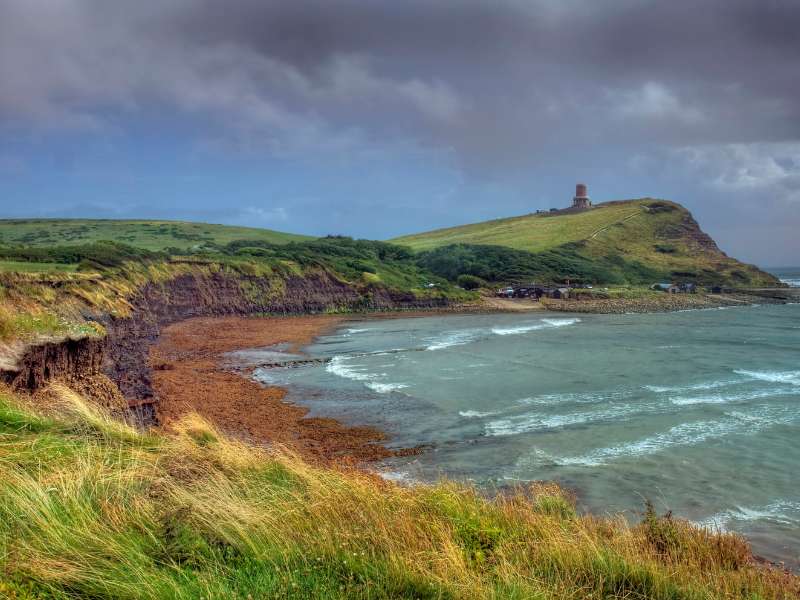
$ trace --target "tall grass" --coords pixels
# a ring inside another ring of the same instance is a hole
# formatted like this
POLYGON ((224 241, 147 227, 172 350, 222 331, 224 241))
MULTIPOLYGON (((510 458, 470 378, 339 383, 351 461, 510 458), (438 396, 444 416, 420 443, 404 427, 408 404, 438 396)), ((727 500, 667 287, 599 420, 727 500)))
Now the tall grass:
POLYGON ((22 340, 44 336, 65 336, 70 335, 79 337, 104 335, 104 329, 98 323, 69 321, 58 315, 42 311, 31 313, 11 311, 0 303, 0 342, 18 339, 22 340))
POLYGON ((532 486, 490 501, 471 488, 445 481, 433 486, 399 487, 366 472, 311 465, 287 450, 257 448, 225 437, 195 415, 183 419, 172 436, 140 433, 115 421, 66 388, 55 389, 61 403, 42 414, 6 392, 0 397, 0 593, 12 598, 598 598, 790 598, 800 592, 797 578, 755 565, 742 538, 698 529, 683 521, 649 514, 642 524, 631 527, 623 520, 578 516, 569 498, 555 485, 532 486))

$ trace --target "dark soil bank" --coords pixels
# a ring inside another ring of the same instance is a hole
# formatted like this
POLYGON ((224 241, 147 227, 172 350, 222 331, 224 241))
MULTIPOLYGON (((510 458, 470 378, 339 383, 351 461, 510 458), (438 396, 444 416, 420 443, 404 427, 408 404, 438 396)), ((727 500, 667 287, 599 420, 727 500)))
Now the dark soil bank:
MULTIPOLYGON (((360 290, 331 276, 328 272, 320 271, 303 277, 290 277, 284 280, 219 272, 209 275, 186 274, 161 283, 148 283, 130 299, 131 317, 121 318, 103 314, 94 317, 106 327, 107 337, 58 340, 30 346, 19 357, 16 367, 0 372, 1 380, 20 391, 35 392, 57 378, 77 382, 89 379, 97 381, 108 377, 114 385, 94 386, 107 392, 117 386, 111 395, 118 396, 120 391, 143 423, 157 423, 158 398, 154 389, 148 355, 150 348, 158 339, 163 328, 186 319, 211 316, 294 315, 344 311, 379 311, 444 308, 448 302, 442 298, 420 299, 409 293, 395 293, 380 288, 360 290)), ((119 398, 97 398, 107 404, 119 398)))

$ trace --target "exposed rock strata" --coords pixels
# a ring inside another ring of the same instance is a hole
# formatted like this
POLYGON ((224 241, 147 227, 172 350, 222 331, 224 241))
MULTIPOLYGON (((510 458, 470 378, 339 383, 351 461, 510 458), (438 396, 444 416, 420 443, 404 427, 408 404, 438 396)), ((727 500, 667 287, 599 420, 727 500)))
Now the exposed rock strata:
POLYGON ((32 391, 44 386, 54 378, 88 376, 100 374, 104 363, 104 350, 106 343, 104 339, 92 338, 54 340, 28 347, 16 358, 16 364, 0 371, 0 379, 13 389, 32 391))
POLYGON ((106 375, 116 384, 124 396, 146 419, 152 417, 147 405, 155 400, 148 363, 148 349, 158 337, 162 328, 187 318, 207 316, 274 314, 311 314, 334 311, 415 309, 438 308, 447 305, 445 298, 420 299, 409 293, 399 293, 377 288, 360 290, 333 277, 324 270, 304 276, 294 276, 284 279, 249 276, 224 272, 183 275, 163 283, 147 283, 130 301, 133 309, 130 317, 124 319, 102 314, 97 318, 106 326, 107 336, 103 339, 88 338, 47 342, 30 346, 17 358, 15 366, 0 370, 0 379, 15 389, 35 392, 54 379, 74 379, 106 375))

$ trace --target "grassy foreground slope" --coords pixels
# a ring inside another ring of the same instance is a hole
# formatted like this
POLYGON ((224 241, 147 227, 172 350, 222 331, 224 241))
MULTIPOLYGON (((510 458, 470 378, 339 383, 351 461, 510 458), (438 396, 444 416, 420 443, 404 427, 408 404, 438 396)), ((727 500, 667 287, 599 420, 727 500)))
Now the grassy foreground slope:
POLYGON ((280 244, 292 241, 311 240, 310 236, 297 235, 264 229, 177 221, 135 220, 40 219, 0 220, 0 244, 12 245, 49 246, 76 245, 108 240, 154 251, 175 248, 184 250, 212 245, 222 246, 235 240, 246 240, 280 244))
POLYGON ((658 274, 665 278, 700 281, 724 281, 731 284, 748 285, 775 285, 775 278, 751 265, 747 265, 725 255, 708 235, 703 232, 686 209, 677 203, 646 198, 600 204, 589 210, 576 212, 569 210, 500 219, 401 237, 391 241, 421 252, 458 244, 503 246, 536 254, 562 249, 566 249, 582 258, 604 262, 609 265, 625 263, 642 266, 654 275, 658 274))
POLYGON ((317 467, 279 449, 265 450, 227 439, 197 417, 186 417, 171 434, 142 433, 113 420, 67 388, 55 386, 35 404, 0 390, 0 596, 19 599, 46 598, 148 599, 247 598, 585 599, 589 598, 664 599, 793 599, 800 591, 796 577, 754 563, 745 542, 735 535, 714 533, 673 518, 647 512, 642 523, 631 526, 621 519, 578 516, 569 498, 553 485, 537 485, 488 501, 472 488, 444 482, 433 486, 401 487, 362 471, 317 467))

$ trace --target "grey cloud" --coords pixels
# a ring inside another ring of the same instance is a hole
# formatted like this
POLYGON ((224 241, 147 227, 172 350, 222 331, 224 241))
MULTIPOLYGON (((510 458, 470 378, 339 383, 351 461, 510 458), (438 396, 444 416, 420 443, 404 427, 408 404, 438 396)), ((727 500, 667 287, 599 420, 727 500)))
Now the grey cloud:
POLYGON ((800 55, 800 9, 791 1, 762 3, 722 0, 702 4, 625 1, 613 3, 563 2, 332 2, 323 0, 141 3, 124 5, 87 0, 56 3, 10 0, 3 4, 0 109, 3 115, 97 126, 99 108, 131 109, 156 97, 174 103, 183 110, 211 110, 268 128, 296 130, 309 119, 326 134, 348 128, 413 137, 427 143, 452 145, 470 160, 495 156, 499 144, 518 151, 535 150, 543 142, 555 142, 560 132, 584 131, 610 141, 637 141, 647 134, 736 142, 794 139, 800 135, 800 90, 795 71, 800 55), (740 119, 735 133, 730 126, 731 118, 740 119), (624 133, 616 124, 625 119, 624 133))
POLYGON ((147 0, 123 3, 98 0, 6 0, 0 3, 0 128, 104 131, 125 126, 125 117, 146 112, 152 106, 209 119, 206 130, 195 132, 200 148, 237 148, 276 156, 335 161, 410 147, 447 156, 466 180, 485 182, 556 171, 624 170, 622 164, 670 159, 681 176, 698 177, 702 188, 722 194, 768 193, 785 205, 796 205, 797 144, 800 140, 800 5, 794 0, 619 1, 537 0, 358 1, 354 0, 147 0))

